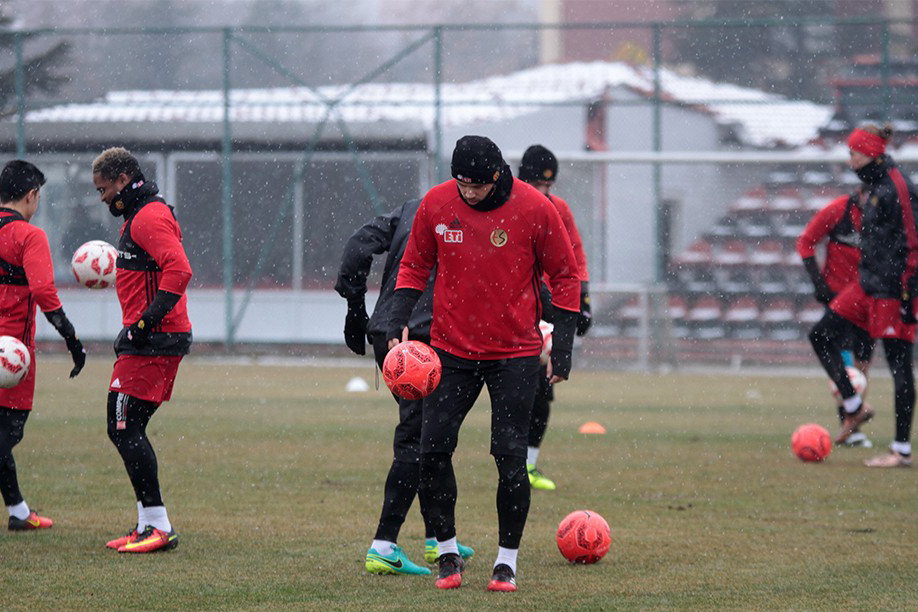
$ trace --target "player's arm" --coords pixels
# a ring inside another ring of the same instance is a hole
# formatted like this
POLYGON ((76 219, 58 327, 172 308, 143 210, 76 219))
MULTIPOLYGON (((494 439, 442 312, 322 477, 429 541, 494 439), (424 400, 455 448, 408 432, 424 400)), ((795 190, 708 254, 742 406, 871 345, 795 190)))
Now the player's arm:
POLYGON ((815 255, 816 245, 822 241, 841 220, 849 197, 845 196, 836 199, 815 214, 797 240, 796 249, 802 260, 804 267, 814 286, 814 294, 817 301, 827 304, 834 298, 835 294, 828 285, 825 278, 820 269, 815 255))
POLYGON ((145 345, 152 330, 171 312, 181 299, 192 276, 192 271, 182 244, 177 224, 166 206, 158 207, 147 206, 139 212, 131 225, 131 237, 138 246, 151 255, 162 270, 159 285, 152 301, 138 320, 129 326, 127 337, 134 346, 139 348, 145 345))
POLYGON ((553 207, 545 207, 546 216, 539 232, 536 245, 540 263, 548 276, 552 292, 552 301, 554 316, 552 338, 552 351, 551 358, 552 372, 551 383, 561 382, 569 377, 572 365, 572 350, 579 312, 580 283, 573 251, 569 237, 558 214, 553 207))
POLYGON ((345 320, 344 334, 346 346, 358 355, 366 354, 367 329, 369 318, 366 310, 365 299, 368 278, 374 256, 388 251, 391 247, 395 229, 398 225, 403 206, 387 214, 378 216, 357 230, 346 242, 335 288, 338 293, 347 300, 348 308, 345 320))
POLYGON ((71 378, 77 376, 85 365, 86 351, 77 336, 74 327, 66 315, 60 302, 54 282, 53 268, 47 235, 42 231, 30 231, 23 241, 23 266, 32 296, 47 319, 64 340, 74 364, 70 374, 71 378))
POLYGON ((569 207, 565 204, 557 208, 563 223, 569 235, 580 281, 580 310, 577 322, 576 332, 578 336, 584 336, 590 328, 592 322, 591 307, 591 302, 589 294, 589 279, 587 261, 580 233, 569 207))
POLYGON ((390 348, 407 339, 407 324, 412 311, 428 283, 431 271, 436 263, 438 248, 434 232, 427 221, 425 204, 423 200, 415 216, 402 259, 399 268, 390 317, 387 329, 388 344, 390 348))

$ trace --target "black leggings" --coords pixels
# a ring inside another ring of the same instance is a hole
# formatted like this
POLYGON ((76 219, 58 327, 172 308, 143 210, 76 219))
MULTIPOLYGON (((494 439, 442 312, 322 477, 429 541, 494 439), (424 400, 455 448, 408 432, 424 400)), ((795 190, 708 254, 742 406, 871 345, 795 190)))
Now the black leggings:
POLYGON ((546 432, 550 414, 550 405, 553 398, 553 385, 549 383, 547 375, 547 367, 543 365, 540 367, 538 388, 536 392, 530 422, 528 438, 528 447, 539 448, 546 432))
POLYGON ((107 424, 108 436, 120 454, 135 492, 136 498, 144 507, 159 506, 163 505, 158 478, 158 464, 153 448, 146 434, 146 427, 159 405, 111 390, 108 397, 107 424))
POLYGON ((5 407, 0 407, 0 493, 6 506, 13 506, 24 501, 19 488, 15 461, 12 454, 12 449, 23 439, 24 426, 31 411, 23 410, 16 410, 5 407))

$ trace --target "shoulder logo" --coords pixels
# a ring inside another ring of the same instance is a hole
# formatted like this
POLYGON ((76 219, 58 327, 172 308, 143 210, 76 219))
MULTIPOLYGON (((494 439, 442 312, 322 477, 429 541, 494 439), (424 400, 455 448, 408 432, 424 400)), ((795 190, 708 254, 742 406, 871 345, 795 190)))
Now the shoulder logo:
POLYGON ((492 245, 499 248, 505 245, 509 241, 508 235, 506 231, 502 229, 496 229, 491 232, 490 237, 490 241, 492 245))

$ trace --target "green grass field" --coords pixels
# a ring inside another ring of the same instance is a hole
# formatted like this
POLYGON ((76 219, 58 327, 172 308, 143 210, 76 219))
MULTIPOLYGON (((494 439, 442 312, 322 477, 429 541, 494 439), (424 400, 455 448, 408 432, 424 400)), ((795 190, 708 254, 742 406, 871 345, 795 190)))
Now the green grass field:
MULTIPOLYGON (((580 372, 559 388, 539 466, 560 485, 556 493, 535 491, 520 555, 517 594, 498 594, 485 591, 497 545, 495 500, 496 471, 488 454, 489 411, 485 395, 467 419, 455 458, 460 497, 457 509, 459 538, 477 549, 459 591, 438 592, 431 577, 367 575, 362 560, 375 530, 396 420, 395 404, 385 392, 347 393, 344 384, 356 373, 373 383, 371 360, 362 369, 215 365, 189 360, 182 368, 173 401, 163 406, 149 428, 158 454, 165 501, 181 540, 174 552, 129 557, 104 548, 105 541, 126 531, 136 519, 135 501, 121 462, 105 433, 105 399, 110 361, 91 361, 79 379, 67 381, 68 364, 48 358, 41 363, 35 410, 16 453, 22 490, 29 504, 56 520, 54 529, 37 533, 0 533, 0 589, 4 611, 71 610, 454 610, 778 611, 917 610, 918 602, 918 489, 915 470, 873 471, 860 462, 889 443, 893 428, 889 378, 876 380, 870 392, 878 417, 865 428, 878 446, 874 450, 835 449, 824 464, 804 464, 790 455, 789 438, 796 425, 813 420, 836 432, 834 412, 823 378, 674 373, 668 375, 580 372), (605 559, 593 566, 571 566, 558 553, 553 536, 560 518, 580 507, 601 512, 612 528, 613 546, 605 559), (576 429, 589 419, 607 426, 607 435, 581 435, 576 429)), ((423 562, 423 528, 415 504, 399 541, 413 560, 423 562)))

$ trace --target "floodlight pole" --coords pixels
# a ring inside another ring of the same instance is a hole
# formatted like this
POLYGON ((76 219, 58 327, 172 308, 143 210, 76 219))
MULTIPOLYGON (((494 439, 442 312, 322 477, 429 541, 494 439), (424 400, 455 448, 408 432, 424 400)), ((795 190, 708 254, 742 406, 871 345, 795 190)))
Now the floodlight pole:
MULTIPOLYGON (((666 274, 664 256, 666 250, 663 242, 666 238, 664 229, 665 227, 664 210, 662 198, 662 168, 660 164, 653 164, 653 187, 655 207, 655 278, 656 282, 663 282, 666 274)), ((662 151, 662 107, 661 84, 660 79, 662 66, 661 51, 661 27, 658 23, 653 28, 653 55, 654 59, 653 72, 654 93, 653 98, 653 151, 658 154, 662 151)))
POLYGON ((16 151, 17 158, 22 159, 26 156, 25 128, 25 85, 24 70, 23 47, 23 34, 15 31, 14 36, 15 60, 15 93, 17 105, 17 128, 16 151))
POLYGON ((442 26, 436 26, 434 30, 434 136, 434 184, 439 184, 443 179, 442 160, 443 156, 442 111, 442 36, 443 30, 442 26))

